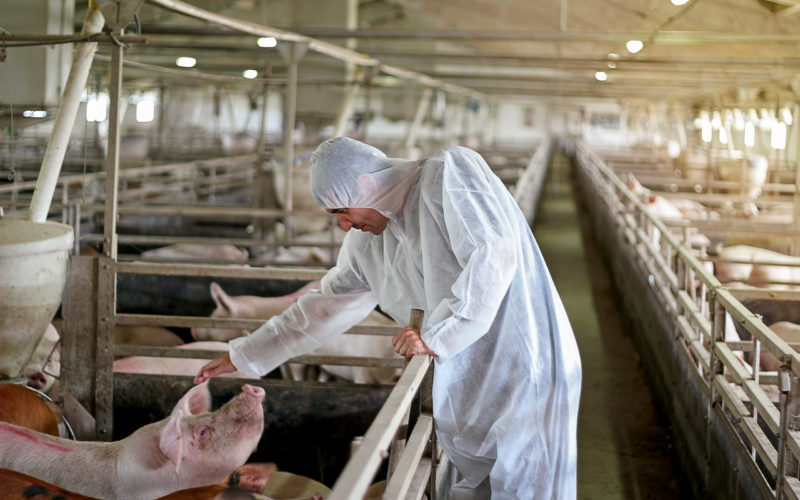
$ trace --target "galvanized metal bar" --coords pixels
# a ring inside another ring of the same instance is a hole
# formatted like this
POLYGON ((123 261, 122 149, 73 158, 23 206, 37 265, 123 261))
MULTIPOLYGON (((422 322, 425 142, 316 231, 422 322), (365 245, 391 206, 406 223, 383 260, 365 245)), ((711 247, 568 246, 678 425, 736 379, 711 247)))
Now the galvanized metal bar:
MULTIPOLYGON (((729 383, 725 381, 723 376, 717 376, 714 381, 714 386, 729 409, 737 413, 736 425, 732 423, 738 430, 746 435, 751 444, 752 448, 763 463, 769 474, 775 475, 777 469, 778 453, 770 440, 759 426, 755 416, 749 417, 750 413, 731 388, 729 383)), ((720 420, 729 420, 719 408, 720 420)))
POLYGON ((778 435, 778 444, 777 446, 778 452, 776 478, 776 499, 781 500, 784 495, 783 487, 785 480, 785 472, 786 452, 789 416, 789 395, 791 388, 791 371, 785 366, 781 366, 779 370, 779 380, 780 402, 779 406, 780 416, 780 425, 778 435))
POLYGON ((367 432, 362 443, 338 478, 327 500, 361 500, 378 467, 386 455, 387 448, 396 432, 402 418, 422 380, 432 357, 425 355, 415 355, 408 365, 367 432))
MULTIPOLYGON (((367 367, 374 368, 403 368, 403 358, 393 358, 323 355, 302 355, 288 359, 286 363, 367 367)), ((159 358, 204 359, 213 359, 221 355, 219 351, 200 349, 180 349, 172 347, 161 347, 126 345, 117 344, 114 348, 114 356, 139 356, 159 358)))
POLYGON ((105 195, 103 254, 116 261, 117 253, 117 234, 116 230, 119 165, 120 127, 120 107, 121 101, 120 96, 122 89, 122 69, 123 49, 122 45, 113 45, 112 50, 112 57, 110 83, 110 91, 108 145, 106 163, 107 172, 106 176, 105 195))
MULTIPOLYGON (((238 329, 254 330, 263 324, 267 319, 212 318, 207 317, 137 314, 116 314, 116 324, 123 325, 142 325, 176 327, 204 327, 238 329)), ((398 332, 399 326, 367 325, 359 324, 347 330, 344 334, 392 336, 398 332)))
POLYGON ((430 474, 430 462, 421 465, 420 460, 424 452, 430 436, 433 431, 433 417, 426 415, 420 415, 409 438, 402 455, 392 476, 388 479, 383 498, 400 500, 410 498, 421 498, 420 494, 409 494, 412 482, 418 473, 418 469, 422 469, 423 480, 422 487, 430 474))
POLYGON ((169 276, 210 276, 248 278, 259 278, 309 281, 321 279, 328 270, 322 269, 310 269, 270 267, 258 268, 233 266, 215 265, 172 264, 162 263, 119 262, 117 266, 118 272, 122 274, 158 275, 169 276))
POLYGON ((420 98, 412 121, 409 125, 404 144, 406 153, 410 158, 410 154, 415 146, 421 126, 428 109, 433 91, 430 87, 426 87, 423 92, 420 98))

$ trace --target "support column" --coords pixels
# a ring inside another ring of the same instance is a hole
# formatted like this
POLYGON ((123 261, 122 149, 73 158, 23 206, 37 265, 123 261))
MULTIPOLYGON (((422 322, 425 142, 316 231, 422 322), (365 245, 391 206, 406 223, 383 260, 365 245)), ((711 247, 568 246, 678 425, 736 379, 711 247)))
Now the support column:
MULTIPOLYGON (((264 83, 262 94, 262 104, 260 116, 259 129, 256 147, 256 161, 254 165, 254 203, 257 208, 266 208, 268 198, 267 193, 272 184, 268 182, 267 175, 264 169, 264 164, 266 160, 265 147, 266 149, 266 128, 268 109, 269 83, 264 83)), ((265 237, 265 235, 268 231, 266 218, 260 217, 254 220, 254 227, 256 231, 256 237, 260 239, 265 237)), ((268 80, 271 75, 271 65, 268 64, 264 70, 263 77, 268 80)))
POLYGON ((291 213, 293 209, 293 198, 292 194, 293 184, 294 138, 294 132, 296 116, 298 69, 298 64, 306 52, 308 47, 306 43, 293 42, 286 44, 279 44, 279 51, 288 65, 289 79, 286 91, 284 140, 285 160, 285 171, 286 175, 285 184, 285 238, 291 241, 293 232, 292 218, 291 213))
POLYGON ((430 87, 426 87, 424 90, 417 107, 415 115, 412 122, 409 127, 405 142, 405 147, 407 158, 414 158, 417 156, 413 152, 420 129, 423 121, 428 109, 433 91, 430 87))

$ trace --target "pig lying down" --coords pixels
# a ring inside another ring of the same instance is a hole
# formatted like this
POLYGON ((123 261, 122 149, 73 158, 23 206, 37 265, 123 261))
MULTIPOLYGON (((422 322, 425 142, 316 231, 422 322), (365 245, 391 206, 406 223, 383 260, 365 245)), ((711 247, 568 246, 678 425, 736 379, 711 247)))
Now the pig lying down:
POLYGON ((206 383, 193 387, 180 399, 168 418, 142 427, 126 438, 115 442, 77 442, 44 434, 7 423, 0 423, 0 467, 31 476, 83 495, 106 499, 149 500, 182 489, 221 482, 237 467, 244 464, 258 444, 263 430, 264 416, 262 404, 266 392, 261 388, 244 384, 243 392, 216 411, 210 413, 211 396, 206 383))

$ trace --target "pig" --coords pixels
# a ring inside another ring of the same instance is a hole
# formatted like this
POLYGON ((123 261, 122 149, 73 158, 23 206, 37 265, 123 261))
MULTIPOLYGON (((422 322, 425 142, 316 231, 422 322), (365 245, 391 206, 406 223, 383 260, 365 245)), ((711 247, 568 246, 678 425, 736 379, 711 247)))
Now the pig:
MULTIPOLYGON (((60 336, 54 324, 50 324, 45 332, 29 362, 19 374, 27 380, 27 386, 49 394, 60 373, 60 336)), ((178 335, 163 327, 138 325, 134 326, 116 325, 114 331, 114 343, 122 344, 173 347, 184 343, 178 335)))
MULTIPOLYGON (((800 343, 800 324, 793 323, 788 321, 780 321, 769 325, 769 328, 783 340, 788 343, 800 343)), ((776 371, 781 363, 774 355, 767 351, 762 349, 760 357, 760 366, 763 371, 776 371)))
MULTIPOLYGON (((113 365, 113 371, 117 373, 142 373, 167 375, 190 376, 194 377, 208 361, 207 359, 181 358, 134 356, 117 359, 113 365)), ((175 346, 179 349, 199 349, 223 351, 227 352, 228 348, 227 343, 211 341, 199 341, 175 346)), ((253 378, 241 372, 236 371, 221 375, 222 377, 243 378, 253 378)))
POLYGON ((177 334, 166 328, 157 326, 141 325, 115 325, 114 332, 114 343, 118 344, 169 347, 177 346, 184 343, 182 339, 177 334))
MULTIPOLYGON (((229 296, 215 283, 211 283, 211 292, 217 307, 210 317, 223 318, 228 317, 266 320, 288 308, 299 296, 311 290, 319 289, 320 284, 317 280, 309 283, 294 293, 279 297, 268 298, 252 296, 229 296)), ((390 338, 386 336, 364 335, 350 335, 347 342, 330 342, 310 353, 316 355, 360 356, 369 357, 392 357, 399 358, 392 347, 390 338)), ((339 365, 322 365, 322 381, 331 376, 357 383, 374 383, 387 384, 395 382, 402 370, 394 368, 383 368, 355 367, 339 365)), ((195 338, 213 338, 217 340, 226 340, 250 334, 245 330, 217 329, 207 329, 195 328, 191 331, 195 338)), ((374 310, 361 324, 373 326, 398 326, 397 323, 374 310)), ((295 380, 303 380, 303 366, 295 364, 289 364, 290 374, 285 374, 295 380)))
POLYGON ((98 499, 71 492, 59 487, 33 477, 13 471, 5 469, 0 469, 0 498, 5 500, 98 500, 98 499))
POLYGON ((55 327, 51 322, 37 345, 36 349, 27 364, 19 374, 27 380, 27 385, 43 392, 48 392, 52 387, 56 379, 60 372, 60 337, 55 327))
POLYGON ((148 500, 180 490, 223 481, 231 471, 245 462, 257 445, 263 431, 264 415, 262 404, 265 394, 262 388, 249 385, 242 386, 243 391, 218 410, 210 413, 211 397, 206 382, 193 387, 180 399, 169 417, 141 428, 123 440, 111 442, 94 442, 72 441, 29 430, 12 424, 0 423, 0 467, 29 475, 83 495, 107 499, 148 500))
MULTIPOLYGON (((334 243, 340 246, 346 234, 340 227, 336 226, 323 231, 317 231, 308 233, 296 234, 292 239, 293 246, 281 246, 265 252, 255 260, 255 265, 289 264, 300 265, 306 264, 329 265, 335 262, 337 251, 332 254, 328 246, 324 248, 321 244, 334 243), (298 246, 297 243, 315 246, 298 246)), ((276 230, 276 237, 283 239, 284 229, 276 230)), ((276 224, 277 229, 283 227, 276 224)))
MULTIPOLYGON (((683 199, 669 199, 654 193, 640 184, 633 174, 628 173, 627 179, 629 188, 642 202, 648 212, 663 221, 693 218, 698 219, 718 219, 719 215, 714 212, 709 211, 702 205, 691 200, 683 199)), ((707 248, 712 244, 707 236, 700 233, 694 232, 687 243, 690 248, 707 248)), ((650 238, 655 246, 660 246, 660 233, 654 228, 650 238)), ((671 228, 678 240, 682 240, 683 229, 679 227, 671 228)))
POLYGON ((718 161, 718 172, 721 180, 741 183, 743 188, 735 188, 728 191, 735 192, 740 192, 744 197, 741 207, 742 214, 749 216, 754 216, 758 214, 758 210, 755 200, 761 193, 762 189, 766 182, 769 163, 766 157, 759 155, 755 155, 737 160, 718 161), (744 179, 742 176, 744 171, 744 179))
POLYGON ((59 428, 59 418, 56 410, 51 403, 46 402, 39 394, 24 386, 12 383, 0 383, 0 421, 18 425, 47 434, 55 436, 66 436, 59 428))
POLYGON ((145 259, 184 260, 208 260, 238 262, 246 262, 250 256, 248 251, 229 244, 203 244, 179 243, 141 252, 141 257, 145 259))
MULTIPOLYGON (((228 296, 221 287, 216 282, 210 284, 210 292, 217 308, 211 313, 211 318, 235 318, 258 319, 266 320, 281 313, 306 292, 320 288, 320 281, 312 281, 295 292, 287 295, 276 297, 262 297, 245 295, 239 296, 228 296)), ((205 340, 226 341, 249 334, 250 331, 219 328, 198 328, 191 329, 192 336, 196 340, 205 340)))
POLYGON ((752 283, 753 285, 764 288, 776 288, 793 289, 800 284, 800 267, 763 264, 757 263, 757 261, 770 261, 789 264, 800 264, 800 257, 791 256, 763 248, 746 245, 735 245, 722 248, 718 254, 718 261, 714 267, 715 274, 721 283, 736 282, 752 283), (736 260, 745 262, 725 262, 725 260, 736 260))

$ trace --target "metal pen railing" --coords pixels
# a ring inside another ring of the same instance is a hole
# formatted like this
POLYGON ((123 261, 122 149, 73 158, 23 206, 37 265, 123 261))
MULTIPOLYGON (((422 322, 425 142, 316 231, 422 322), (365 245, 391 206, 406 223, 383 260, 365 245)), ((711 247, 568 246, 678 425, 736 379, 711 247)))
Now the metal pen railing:
POLYGON ((659 303, 670 319, 675 332, 674 339, 688 366, 695 367, 690 382, 700 387, 707 400, 705 428, 706 444, 705 483, 710 484, 712 426, 718 425, 727 430, 727 438, 733 443, 764 496, 770 498, 800 498, 798 467, 800 452, 800 433, 796 432, 790 394, 799 393, 800 355, 736 298, 739 292, 723 286, 705 266, 692 249, 682 241, 637 198, 599 156, 582 144, 578 144, 576 158, 580 173, 588 180, 584 184, 597 190, 596 197, 602 203, 616 231, 616 235, 644 275, 659 303), (778 373, 760 372, 756 355, 759 351, 771 353, 782 362, 778 373), (726 340, 726 324, 731 327, 730 319, 752 335, 752 341, 726 340))

